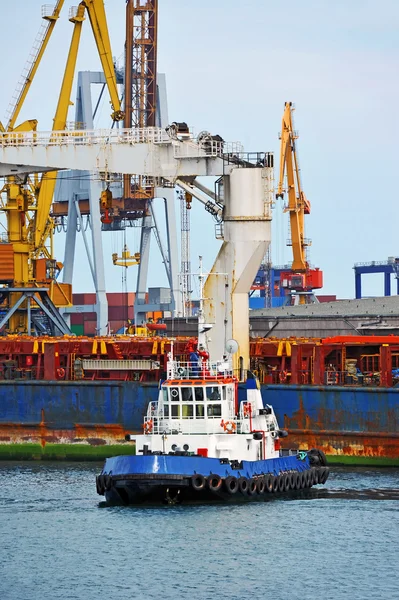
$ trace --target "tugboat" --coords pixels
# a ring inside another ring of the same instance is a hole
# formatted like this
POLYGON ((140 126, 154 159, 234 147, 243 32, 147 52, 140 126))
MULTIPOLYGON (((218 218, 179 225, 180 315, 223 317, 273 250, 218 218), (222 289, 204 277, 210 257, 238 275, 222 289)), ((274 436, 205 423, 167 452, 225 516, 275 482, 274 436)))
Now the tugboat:
POLYGON ((203 322, 203 305, 200 299, 198 349, 188 346, 189 362, 175 361, 172 350, 168 357, 166 379, 160 382, 158 401, 149 403, 143 426, 143 435, 127 435, 125 439, 135 442, 136 455, 119 456, 106 459, 102 472, 96 479, 97 492, 110 504, 175 503, 217 501, 250 501, 264 499, 273 495, 297 492, 326 482, 329 472, 324 453, 317 449, 306 451, 281 451, 280 439, 288 434, 280 429, 272 406, 263 404, 258 380, 250 371, 246 374, 246 400, 238 403, 238 378, 233 371, 232 356, 238 348, 237 342, 230 340, 226 345, 226 354, 218 362, 211 362, 206 346, 206 332, 211 327, 203 322))

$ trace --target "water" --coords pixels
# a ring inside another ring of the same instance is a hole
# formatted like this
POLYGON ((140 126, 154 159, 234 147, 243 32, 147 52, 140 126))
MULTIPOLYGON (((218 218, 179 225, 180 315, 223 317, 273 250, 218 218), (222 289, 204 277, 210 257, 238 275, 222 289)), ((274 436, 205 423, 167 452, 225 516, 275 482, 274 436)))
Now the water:
POLYGON ((95 491, 95 477, 101 466, 92 464, 0 463, 0 600, 92 600, 100 598, 147 600, 215 599, 334 600, 396 599, 398 595, 397 580, 399 543, 399 470, 388 469, 375 470, 334 468, 324 490, 310 492, 307 498, 271 501, 253 504, 162 507, 158 508, 106 507, 95 491))

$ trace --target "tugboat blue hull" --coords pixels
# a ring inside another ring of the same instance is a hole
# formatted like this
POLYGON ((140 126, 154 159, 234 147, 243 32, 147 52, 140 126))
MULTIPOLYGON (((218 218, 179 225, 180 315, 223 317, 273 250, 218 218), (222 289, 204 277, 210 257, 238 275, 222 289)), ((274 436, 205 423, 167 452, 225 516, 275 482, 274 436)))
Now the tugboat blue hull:
POLYGON ((257 461, 229 461, 222 459, 185 455, 173 455, 153 454, 141 456, 119 456, 107 459, 101 474, 97 478, 97 492, 104 497, 109 504, 135 504, 152 503, 173 504, 185 502, 232 501, 250 501, 259 500, 273 494, 282 494, 309 488, 320 483, 324 484, 328 477, 329 471, 323 455, 313 450, 313 454, 295 455, 257 461))

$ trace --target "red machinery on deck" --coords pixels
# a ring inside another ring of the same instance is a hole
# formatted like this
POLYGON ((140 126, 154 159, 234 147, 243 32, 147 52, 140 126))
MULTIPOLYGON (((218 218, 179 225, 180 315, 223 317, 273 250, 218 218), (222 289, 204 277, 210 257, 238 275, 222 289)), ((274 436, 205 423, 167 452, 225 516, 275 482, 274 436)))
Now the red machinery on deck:
MULTIPOLYGON (((165 370, 166 357, 172 346, 172 340, 165 337, 150 337, 124 336, 97 338, 73 337, 52 338, 46 337, 9 336, 0 341, 0 380, 39 380, 48 381, 61 380, 68 381, 87 380, 158 381, 165 370)), ((339 336, 325 339, 271 338, 250 340, 251 367, 259 377, 261 383, 268 384, 368 386, 391 387, 396 383, 397 377, 394 370, 399 369, 399 336, 339 336)), ((173 340, 173 350, 176 357, 187 361, 190 347, 196 346, 196 339, 181 337, 173 340)))

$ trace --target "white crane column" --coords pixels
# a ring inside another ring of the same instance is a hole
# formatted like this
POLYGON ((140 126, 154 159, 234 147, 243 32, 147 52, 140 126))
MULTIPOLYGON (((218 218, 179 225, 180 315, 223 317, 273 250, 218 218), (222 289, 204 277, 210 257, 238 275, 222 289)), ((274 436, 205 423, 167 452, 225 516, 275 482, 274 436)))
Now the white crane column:
POLYGON ((234 368, 249 369, 249 292, 263 258, 270 244, 271 238, 271 204, 273 196, 273 167, 263 168, 259 167, 247 168, 236 167, 229 176, 224 176, 224 196, 225 200, 224 219, 224 240, 212 269, 207 278, 204 289, 204 322, 213 324, 213 328, 209 333, 208 344, 211 356, 218 357, 225 353, 225 344, 228 339, 234 338, 239 343, 239 351, 234 357, 234 368))

